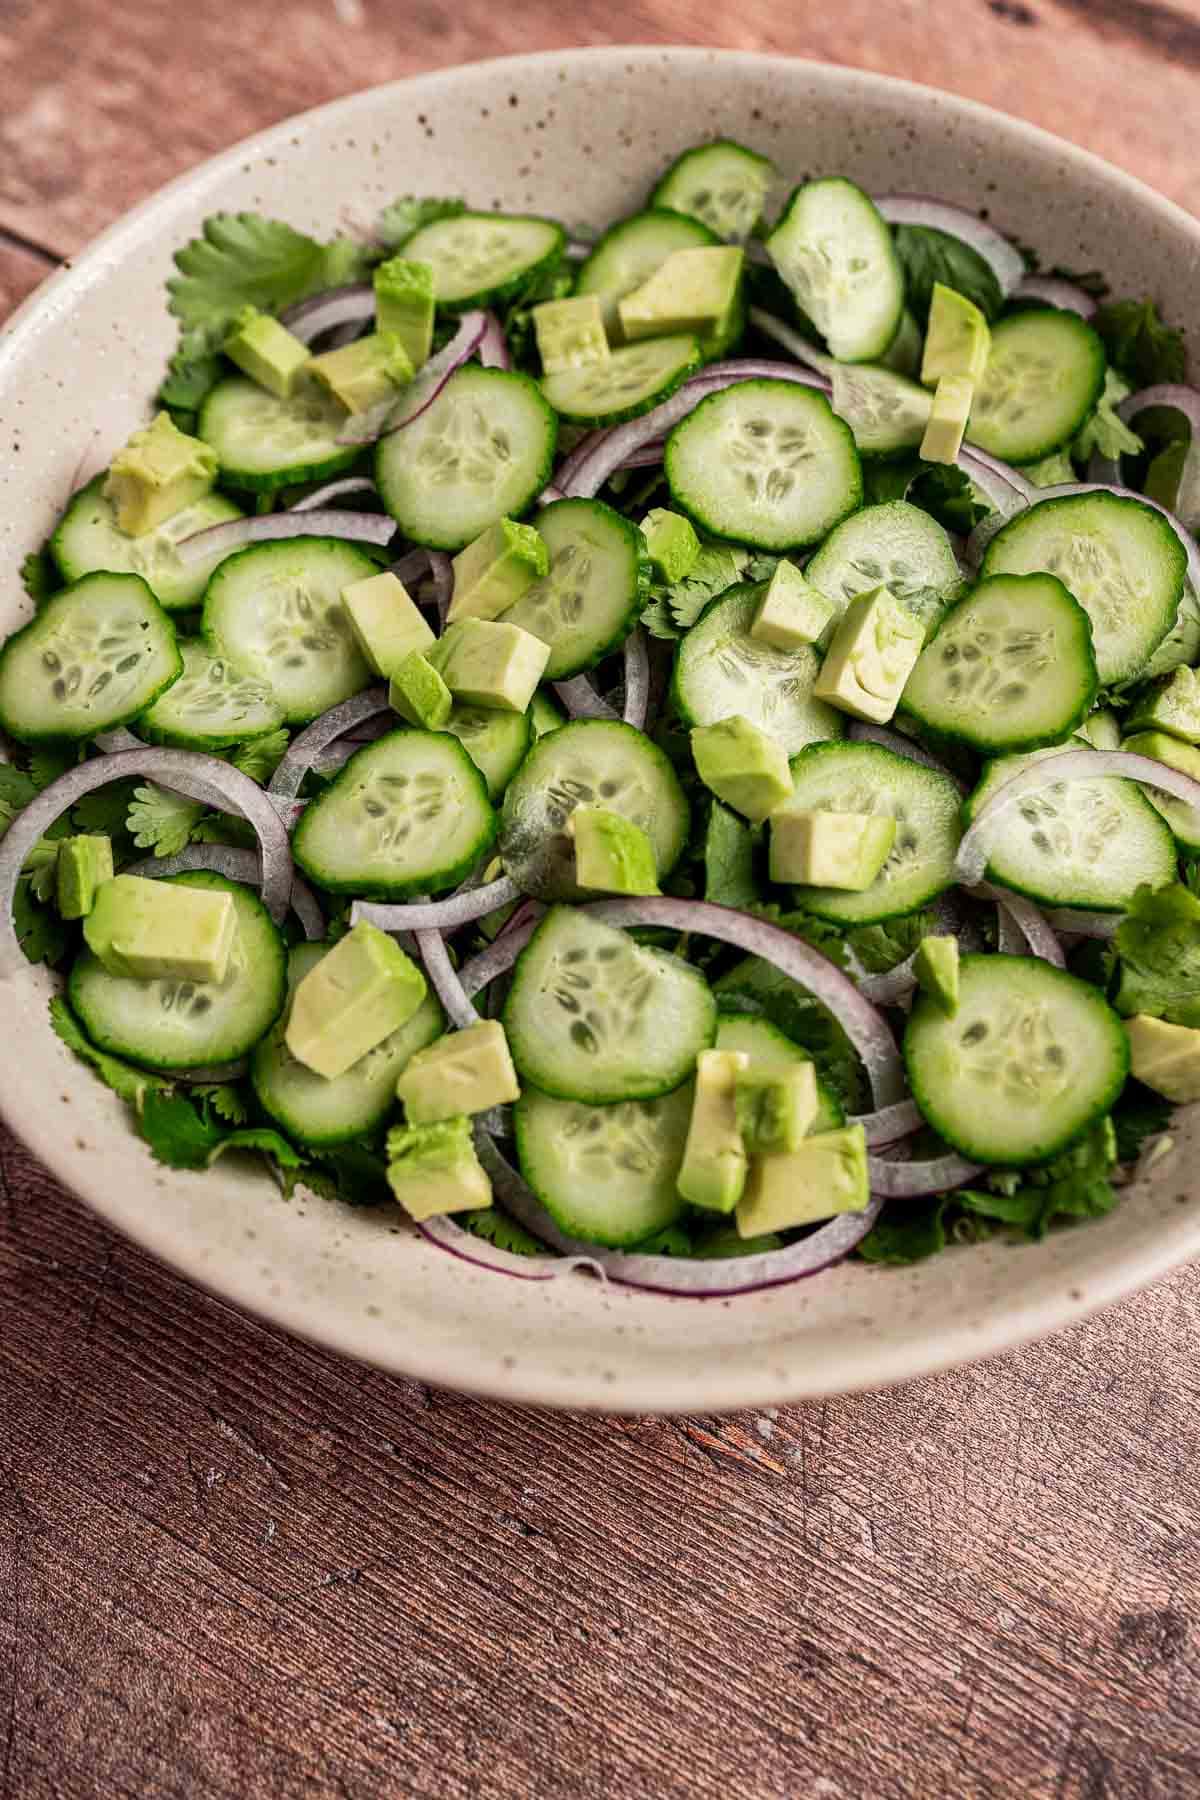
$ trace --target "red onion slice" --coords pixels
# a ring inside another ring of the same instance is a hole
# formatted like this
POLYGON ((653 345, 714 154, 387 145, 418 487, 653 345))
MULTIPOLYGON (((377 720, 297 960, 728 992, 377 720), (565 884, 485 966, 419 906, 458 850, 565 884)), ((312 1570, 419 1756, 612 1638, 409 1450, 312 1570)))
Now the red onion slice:
POLYGON ((578 468, 586 461, 601 442, 608 437, 614 427, 603 427, 588 432, 562 460, 555 475, 555 482, 558 489, 565 491, 578 468))
POLYGON ((868 1158, 872 1193, 886 1198, 907 1198, 942 1193, 963 1185, 981 1173, 983 1167, 954 1153, 926 1161, 896 1161, 874 1156, 868 1158))
POLYGON ((1064 278, 1049 276, 1027 275, 1020 280, 1012 292, 1012 298, 1018 300, 1030 299, 1061 310, 1071 311, 1089 321, 1097 311, 1097 301, 1077 284, 1064 278))
POLYGON ((377 685, 358 694, 329 709, 293 739, 273 774, 267 790, 273 801, 295 801, 305 777, 318 754, 351 729, 389 709, 387 688, 377 685))
POLYGON ((650 669, 648 648, 645 633, 636 626, 624 643, 624 681, 625 691, 623 715, 624 722, 640 730, 645 730, 649 706, 650 688, 650 669))
POLYGON ((661 466, 664 460, 665 448, 664 441, 649 444, 634 452, 621 464, 621 472, 661 466))
POLYGON ((351 924, 366 921, 389 933, 405 931, 449 933, 523 897, 522 891, 506 876, 485 885, 462 891, 442 900, 392 905, 355 900, 351 912, 351 924))
POLYGON ((1063 908, 1049 911, 1045 915, 1047 923, 1056 932, 1101 940, 1112 940, 1125 915, 1104 913, 1080 909, 1063 908))
POLYGON ((429 978, 448 1016, 457 1027, 466 1028, 478 1022, 479 1014, 464 990, 459 976, 452 965, 444 938, 439 930, 421 930, 415 933, 417 947, 429 978))
POLYGON ((902 1141, 923 1127, 924 1120, 914 1100, 905 1100, 870 1114, 852 1116, 850 1123, 863 1125, 867 1145, 871 1148, 888 1146, 902 1141))
POLYGON ((310 344, 325 332, 340 326, 365 324, 374 319, 375 301, 373 287, 368 284, 348 284, 310 297, 291 306, 280 315, 280 322, 296 337, 306 344, 310 344))
POLYGON ((348 476, 324 484, 293 504, 287 511, 291 513, 304 512, 323 507, 330 501, 360 494, 378 497, 378 491, 373 480, 365 476, 348 476))
POLYGON ((140 739, 126 727, 120 727, 111 731, 98 734, 93 740, 97 748, 105 754, 111 754, 127 750, 139 750, 145 747, 145 741, 140 739))
POLYGON ((408 586, 422 579, 429 572, 431 552, 419 547, 406 552, 401 558, 389 565, 389 570, 403 585, 408 586))
POLYGON ((599 696, 586 675, 579 675, 569 680, 553 683, 554 691, 572 719, 583 718, 614 720, 619 716, 611 706, 599 696))
POLYGON ((443 552, 431 551, 427 554, 433 582, 434 600, 441 626, 445 624, 453 594, 454 580, 453 567, 450 557, 443 552))
POLYGON ((410 424, 432 404, 455 371, 478 351, 485 335, 488 315, 478 309, 463 314, 455 337, 427 361, 396 399, 385 401, 349 418, 339 434, 338 442, 345 445, 369 444, 410 424))
POLYGON ((971 889, 973 897, 992 900, 996 903, 1000 914, 1000 949, 1008 953, 1024 954, 1028 951, 1059 968, 1065 967, 1065 958, 1054 929, 1036 905, 1023 896, 985 882, 971 889), (1009 941, 1008 925, 1015 929, 1015 940, 1009 941))
POLYGON ((836 359, 825 352, 798 330, 764 309, 752 306, 749 310, 749 321, 761 332, 789 351, 801 363, 809 367, 828 380, 837 366, 836 359))
POLYGON ((1024 258, 1011 242, 994 227, 967 209, 925 196, 900 193, 875 196, 875 203, 882 216, 891 223, 920 226, 941 231, 966 243, 988 262, 1005 297, 1011 294, 1026 275, 1024 258))
POLYGON ((555 1280, 581 1266, 596 1267, 593 1257, 519 1255, 508 1252, 469 1232, 455 1222, 451 1216, 441 1215, 417 1222, 416 1230, 428 1241, 462 1261, 483 1269, 529 1281, 555 1280))
POLYGON ((504 333, 499 321, 493 313, 485 313, 485 328, 478 347, 479 362, 483 367, 504 370, 511 370, 512 363, 504 333))
MULTIPOLYGON (((261 887, 260 859, 254 851, 237 847, 213 845, 193 845, 172 856, 163 858, 147 857, 132 865, 123 872, 148 878, 160 878, 197 870, 210 871, 249 886, 261 887)), ((294 872, 289 903, 309 941, 321 941, 326 934, 326 921, 312 891, 299 875, 294 872)))
POLYGON ((294 509, 277 513, 233 520, 210 527, 181 540, 177 547, 178 556, 184 565, 216 555, 224 556, 249 544, 308 536, 331 537, 366 543, 381 547, 388 543, 396 531, 395 523, 389 516, 344 509, 321 508, 308 511, 294 509))

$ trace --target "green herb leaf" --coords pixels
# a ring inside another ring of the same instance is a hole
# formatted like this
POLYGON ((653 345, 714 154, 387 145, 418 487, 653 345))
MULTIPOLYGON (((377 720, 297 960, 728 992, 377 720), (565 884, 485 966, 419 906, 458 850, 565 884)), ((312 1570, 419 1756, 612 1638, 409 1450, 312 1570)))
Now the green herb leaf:
POLYGON ((676 638, 695 624, 709 603, 742 580, 751 561, 751 552, 737 546, 708 544, 702 546, 699 558, 687 578, 670 586, 658 585, 651 588, 651 601, 643 613, 642 621, 651 634, 663 638, 676 638))
POLYGON ((62 749, 43 746, 32 750, 29 761, 29 778, 39 793, 78 764, 79 756, 75 749, 62 749))
POLYGON ((922 470, 910 484, 906 496, 911 503, 926 511, 947 530, 953 533, 968 534, 992 509, 979 498, 966 472, 952 465, 922 465, 922 470))
POLYGON ((459 198, 433 199, 408 195, 397 198, 384 209, 377 220, 375 232, 390 254, 398 251, 421 228, 442 219, 456 217, 467 210, 465 201, 459 198))
POLYGON ((49 1003, 50 1024, 60 1040, 82 1060, 90 1064, 101 1080, 121 1098, 136 1109, 140 1107, 146 1092, 152 1089, 163 1090, 169 1085, 164 1079, 96 1049, 86 1037, 78 1021, 62 996, 55 996, 49 1003))
POLYGON ((763 835, 730 809, 714 799, 711 805, 704 841, 704 899, 716 904, 740 908, 755 904, 759 898, 754 866, 755 847, 763 835))
POLYGON ((148 1088, 143 1097, 139 1119, 141 1131, 156 1159, 168 1166, 179 1169, 201 1169, 207 1167, 211 1155, 222 1139, 222 1129, 216 1121, 203 1115, 191 1100, 176 1092, 148 1088))
POLYGON ((126 836, 126 818, 138 785, 135 778, 116 781, 82 796, 72 811, 72 821, 77 832, 85 834, 106 835, 110 837, 126 836))
POLYGON ((67 929, 55 910, 40 903, 32 891, 29 877, 22 876, 18 881, 13 901, 13 924, 21 948, 29 963, 56 967, 67 953, 70 941, 67 929))
POLYGON ((990 322, 997 317, 1003 305, 1003 295, 993 269, 980 254, 963 241, 939 230, 915 225, 899 225, 894 228, 895 247, 905 276, 907 304, 922 326, 927 318, 934 284, 940 283, 955 290, 978 306, 990 322))
POLYGON ((1116 409, 1133 391, 1128 382, 1113 368, 1106 370, 1104 389, 1095 409, 1077 435, 1072 445, 1072 456, 1081 463, 1086 463, 1094 452, 1114 460, 1121 455, 1137 455, 1143 450, 1143 441, 1118 415, 1116 409))
POLYGON ((1123 1015, 1145 1014, 1186 1026, 1200 1026, 1200 901, 1183 883, 1172 883, 1153 891, 1149 886, 1139 887, 1115 934, 1114 945, 1117 960, 1117 977, 1114 1004, 1123 1015))
POLYGON ((127 827, 137 847, 152 850, 156 858, 165 858, 179 853, 190 842, 192 831, 204 813, 203 805, 152 784, 136 786, 127 814, 127 827))
POLYGON ((249 1111, 245 1096, 237 1086, 232 1084, 201 1084, 193 1087, 191 1091, 194 1097, 204 1102, 216 1117, 231 1125, 240 1126, 247 1122, 249 1111))
POLYGON ((55 897, 58 853, 58 844, 44 835, 31 847, 22 866, 22 873, 28 882, 31 893, 39 902, 48 903, 55 897))
POLYGON ((533 310, 536 305, 567 297, 574 286, 574 272, 563 262, 541 273, 530 288, 511 304, 501 320, 510 355, 516 368, 526 370, 536 374, 540 373, 540 359, 537 349, 533 310))
POLYGON ((179 273, 168 280, 169 306, 184 328, 185 365, 177 372, 180 383, 194 383, 196 359, 203 353, 218 350, 239 310, 249 304, 272 314, 326 285, 327 253, 324 246, 286 223, 251 213, 218 213, 204 220, 202 234, 179 250, 174 259, 179 273))
POLYGON ((535 1256, 548 1254, 547 1248, 497 1206, 456 1214, 456 1221, 472 1234, 492 1244, 499 1249, 520 1256, 535 1256))
POLYGON ((233 815, 214 813, 206 816, 195 825, 191 833, 191 842, 238 848, 256 848, 258 844, 257 834, 247 821, 233 815))
POLYGON ((1135 1163, 1147 1142, 1170 1129, 1173 1108, 1168 1101, 1138 1081, 1131 1079, 1127 1083, 1114 1109, 1112 1117, 1116 1135, 1117 1155, 1122 1163, 1135 1163))
POLYGON ((31 776, 9 763, 0 762, 0 803, 8 811, 10 818, 19 812, 35 797, 38 790, 31 776))
POLYGON ((20 577, 25 593, 39 609, 62 585, 58 570, 47 550, 45 548, 27 553, 20 566, 20 577))
POLYGON ((247 1153, 256 1152, 264 1154, 281 1169, 298 1170, 304 1166, 304 1158, 278 1131, 265 1127, 252 1127, 234 1131, 222 1137, 209 1151, 206 1166, 211 1167, 221 1156, 231 1151, 247 1153))
POLYGON ((305 1185, 324 1197, 340 1201, 351 1206, 375 1206, 395 1203, 388 1184, 386 1159, 375 1150, 363 1145, 348 1144, 336 1148, 312 1153, 314 1161, 306 1170, 302 1178, 305 1185))
POLYGON ((844 934, 843 942, 869 975, 886 973, 913 954, 924 937, 930 935, 934 925, 934 914, 929 910, 876 924, 852 928, 844 934))
POLYGON ((1187 356, 1181 333, 1163 323, 1153 301, 1148 298, 1143 300, 1120 300, 1100 307, 1092 321, 1104 344, 1110 364, 1137 389, 1163 383, 1180 383, 1186 380, 1187 356))
POLYGON ((950 1198, 945 1194, 904 1202, 890 1202, 872 1228, 856 1247, 858 1255, 869 1261, 899 1265, 910 1264, 940 1253, 946 1246, 945 1216, 950 1198))
POLYGON ((288 730, 281 728, 240 745, 233 751, 231 759, 234 767, 262 785, 267 785, 290 742, 288 730))

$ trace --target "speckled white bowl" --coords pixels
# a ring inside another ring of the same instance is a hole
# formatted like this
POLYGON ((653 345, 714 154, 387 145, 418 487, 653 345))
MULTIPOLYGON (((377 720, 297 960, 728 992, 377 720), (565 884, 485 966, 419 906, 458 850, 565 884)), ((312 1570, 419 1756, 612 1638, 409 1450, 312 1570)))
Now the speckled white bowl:
MULTIPOLYGON (((540 210, 592 227, 632 208, 670 157, 702 137, 728 133, 771 154, 789 182, 813 172, 847 172, 869 189, 926 191, 982 209, 1053 263, 1106 269, 1117 290, 1155 293, 1174 320, 1189 320, 1200 288, 1200 224, 1129 177, 1027 125, 928 89, 849 70, 736 53, 639 48, 547 53, 432 74, 337 102, 259 135, 172 184, 110 231, 23 307, 0 341, 0 437, 6 461, 0 520, 0 632, 14 628, 29 611, 14 571, 50 528, 86 445, 116 447, 141 418, 175 333, 162 301, 172 251, 215 209, 255 208, 327 234, 350 215, 365 220, 397 192, 467 193, 477 205, 540 210)), ((268 1178, 227 1164, 201 1177, 156 1166, 113 1099, 49 1032, 46 977, 31 971, 1 995, 0 1105, 8 1122, 56 1174, 109 1222, 197 1281, 291 1330, 391 1370, 503 1398, 609 1410, 708 1410, 775 1403, 902 1380, 1016 1345, 1127 1293, 1200 1250, 1200 1187, 1193 1172, 1195 1127, 1180 1132, 1177 1151, 1106 1220, 1032 1246, 957 1249, 908 1271, 850 1263, 805 1283, 731 1301, 700 1302, 639 1295, 578 1274, 547 1284, 508 1279, 466 1266, 427 1245, 389 1213, 365 1213, 302 1197, 285 1204, 268 1178)))

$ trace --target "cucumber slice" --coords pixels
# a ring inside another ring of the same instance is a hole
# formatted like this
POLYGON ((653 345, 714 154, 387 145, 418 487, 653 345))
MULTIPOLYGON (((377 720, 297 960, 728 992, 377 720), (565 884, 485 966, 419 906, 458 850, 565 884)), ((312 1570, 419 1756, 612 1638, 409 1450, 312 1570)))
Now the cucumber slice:
POLYGON ((642 415, 669 397, 701 362, 700 342, 691 334, 677 333, 617 347, 606 361, 543 376, 540 388, 548 401, 565 420, 591 427, 613 425, 642 415))
POLYGON ((803 808, 847 813, 890 815, 898 821, 894 846, 876 881, 862 893, 806 886, 793 889, 799 904, 817 916, 842 924, 866 924, 918 911, 954 884, 954 861, 961 835, 959 794, 951 778, 872 743, 812 745, 792 760, 794 803, 803 808))
POLYGON ((771 161, 731 140, 723 139, 687 150, 671 165, 651 195, 650 206, 671 209, 701 220, 719 239, 740 244, 750 237, 761 218, 764 204, 776 172, 771 161))
POLYGON ((442 891, 462 881, 490 849, 495 837, 495 821, 484 780, 462 745, 452 734, 405 730, 392 732, 354 754, 327 790, 307 806, 293 837, 293 855, 302 871, 327 891, 381 900, 402 900, 415 894, 442 891))
POLYGON ((106 476, 102 474, 73 497, 50 540, 50 550, 65 580, 70 583, 96 571, 141 574, 165 611, 180 611, 198 604, 212 573, 226 551, 184 566, 176 549, 182 539, 207 528, 242 516, 241 509, 224 495, 213 492, 169 517, 158 527, 140 537, 132 537, 117 528, 115 507, 102 493, 106 476))
POLYGON ((359 549, 341 540, 306 537, 253 544, 227 558, 218 568, 207 590, 203 618, 204 631, 216 655, 267 686, 286 723, 303 724, 367 686, 372 679, 340 602, 342 587, 378 573, 378 564, 359 549))
POLYGON ((1098 685, 1089 618, 1056 577, 1045 575, 991 576, 945 616, 933 641, 923 650, 904 690, 900 705, 920 723, 986 754, 1024 750, 1063 741, 1087 717, 1095 703, 1098 685))
POLYGON ((503 615, 504 622, 520 626, 552 647, 544 679, 560 680, 591 668, 624 641, 648 599, 650 572, 643 538, 638 528, 607 505, 594 500, 566 499, 545 506, 537 516, 537 531, 548 547, 550 566, 547 575, 533 584, 503 615))
MULTIPOLYGON (((745 1053, 753 1065, 769 1073, 786 1070, 800 1063, 811 1062, 812 1058, 766 1018, 749 1013, 720 1010, 719 1014, 715 1047, 720 1050, 745 1053)), ((816 1080, 819 1110, 809 1132, 813 1134, 838 1129, 845 1124, 845 1112, 835 1094, 818 1074, 816 1080)))
POLYGON ((1045 572, 1056 575, 1090 616, 1098 675, 1102 685, 1125 681, 1140 673, 1176 622, 1186 581, 1187 556, 1173 528, 1158 512, 1138 500, 1101 492, 1038 501, 1005 525, 989 544, 980 572, 985 576, 1045 572))
POLYGON ((933 397, 928 390, 900 374, 877 365, 835 365, 832 372, 832 408, 850 427, 861 456, 891 457, 920 445, 931 413, 933 397))
POLYGON ((963 592, 963 578, 948 534, 930 515, 906 501, 899 500, 866 507, 842 523, 816 551, 805 569, 807 579, 843 613, 851 599, 884 583, 924 624, 930 637, 947 606, 963 592))
POLYGON ((1200 807, 1193 807, 1173 796, 1150 787, 1140 787, 1142 795, 1155 809, 1168 825, 1180 850, 1190 858, 1200 854, 1200 807))
POLYGON ((672 700, 680 719, 689 726, 710 725, 735 715, 744 716, 782 745, 790 754, 809 744, 842 737, 845 727, 845 715, 814 697, 812 691, 821 666, 817 653, 807 645, 784 651, 750 635, 763 590, 761 585, 739 584, 714 601, 679 643, 672 680, 672 700))
POLYGON ((533 725, 529 713, 521 714, 456 704, 443 730, 456 736, 485 780, 490 801, 498 802, 526 755, 534 737, 533 725))
POLYGON ((352 467, 361 454, 359 447, 341 445, 337 440, 347 418, 346 409, 316 384, 302 384, 292 396, 282 399, 247 378, 236 376, 219 381, 202 402, 196 432, 217 453, 223 481, 242 490, 269 493, 283 487, 322 480, 352 467))
POLYGON ((692 1074, 699 1052, 713 1044, 717 1007, 705 979, 689 964, 667 953, 642 947, 626 933, 602 923, 583 909, 553 906, 517 960, 502 1016, 517 1074, 544 1093, 599 1106, 669 1094, 692 1074))
POLYGON ((179 640, 184 672, 138 721, 138 733, 150 743, 216 753, 280 728, 284 719, 267 683, 241 672, 200 639, 179 640))
POLYGON ((889 227, 865 192, 846 179, 834 177, 811 182, 794 190, 782 217, 766 241, 766 251, 803 312, 821 333, 835 359, 852 362, 875 361, 887 351, 900 328, 905 298, 904 277, 889 227))
POLYGON ((616 1248, 630 1248, 681 1217, 687 1206, 675 1187, 691 1116, 692 1088, 690 1081, 666 1096, 599 1107, 561 1100, 527 1088, 513 1109, 520 1171, 541 1203, 563 1231, 574 1237, 616 1248))
POLYGON ((533 696, 528 711, 528 715, 531 721, 534 739, 540 738, 555 730, 559 729, 567 723, 567 716, 560 706, 546 694, 544 690, 538 689, 533 696))
POLYGON ((1023 463, 1038 461, 1071 441, 1095 406, 1104 388, 1106 360, 1103 344, 1094 329, 1072 312, 1049 308, 1025 310, 1011 315, 992 327, 990 353, 982 382, 976 390, 967 431, 968 441, 1008 461, 1023 463))
POLYGON ((904 1055, 912 1090, 921 1112, 948 1144, 977 1162, 1015 1166, 1046 1161, 1065 1148, 1108 1112, 1124 1085, 1129 1069, 1128 1041, 1121 1021, 1097 988, 1039 959, 990 954, 964 956, 960 962, 960 997, 956 1014, 950 1019, 929 995, 919 994, 904 1037, 904 1055))
POLYGON ((594 897, 576 884, 573 842, 564 829, 571 812, 580 804, 598 805, 621 814, 646 832, 653 846, 659 882, 670 872, 683 850, 689 827, 689 810, 684 791, 666 755, 641 732, 619 721, 577 720, 547 734, 536 742, 507 789, 501 818, 500 851, 507 874, 528 894, 543 900, 581 900, 594 897))
POLYGON ((703 224, 678 212, 651 209, 616 223, 599 240, 578 271, 575 293, 599 295, 605 328, 611 342, 620 342, 620 327, 618 301, 647 280, 676 250, 716 246, 721 240, 703 224))
POLYGON ((862 504, 862 469, 849 426, 835 415, 823 393, 786 381, 758 378, 710 394, 671 431, 666 444, 664 468, 675 506, 687 512, 709 535, 768 550, 785 551, 817 542, 862 504))
MULTIPOLYGON (((292 1056, 284 1041, 287 1022, 286 1009, 257 1047, 251 1060, 250 1079, 261 1107, 296 1141, 319 1149, 365 1138, 380 1125, 396 1105, 396 1082, 412 1055, 439 1037, 446 1028, 442 1007, 429 991, 410 1019, 340 1076, 331 1080, 316 1074, 292 1056)), ((289 991, 327 954, 328 945, 303 943, 292 949, 288 959, 289 991)))
POLYGON ((556 222, 541 217, 492 213, 465 213, 423 226, 405 244, 403 253, 406 259, 431 265, 437 305, 457 311, 504 304, 516 297, 559 261, 566 247, 566 233, 556 222))
POLYGON ((111 975, 86 947, 75 959, 68 981, 68 998, 91 1040, 103 1050, 161 1070, 187 1070, 233 1061, 248 1053, 279 1016, 286 997, 286 955, 283 940, 255 892, 208 871, 163 878, 178 885, 230 892, 235 900, 236 934, 225 979, 220 984, 161 978, 146 980, 111 975))
POLYGON ((430 548, 458 551, 502 517, 516 518, 528 509, 549 478, 555 454, 558 421, 534 381, 521 373, 464 365, 450 377, 435 400, 404 430, 381 438, 376 455, 376 481, 386 507, 409 539, 430 548))
POLYGON ((173 625, 140 575, 96 572, 51 598, 27 625, 8 639, 0 653, 0 726, 20 742, 80 741, 134 719, 177 679, 183 666, 173 625))

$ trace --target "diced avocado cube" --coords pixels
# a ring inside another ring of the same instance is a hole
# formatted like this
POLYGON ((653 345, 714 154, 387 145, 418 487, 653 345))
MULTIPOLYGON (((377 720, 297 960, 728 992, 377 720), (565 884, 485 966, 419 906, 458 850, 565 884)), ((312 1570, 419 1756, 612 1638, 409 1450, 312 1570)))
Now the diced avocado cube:
POLYGON ((655 895, 659 893, 655 855, 650 839, 641 827, 619 814, 601 807, 584 805, 576 808, 567 821, 566 833, 574 839, 576 879, 580 887, 625 895, 655 895))
POLYGON ((1200 1029, 1173 1024, 1147 1015, 1137 1015, 1124 1021, 1130 1048, 1132 1076, 1174 1103, 1184 1104, 1200 1099, 1200 1029))
POLYGON ((791 805, 778 809, 770 818, 769 875, 773 882, 835 888, 853 892, 868 889, 880 873, 894 845, 897 821, 890 815, 868 815, 809 810, 791 805))
POLYGON ((534 582, 548 574, 549 549, 535 527, 504 518, 497 521, 452 559, 453 589, 447 619, 451 623, 468 616, 493 620, 517 602, 534 582))
POLYGON ((956 290, 936 281, 933 285, 921 370, 921 382, 933 387, 944 377, 962 377, 976 385, 982 381, 990 353, 991 335, 987 320, 980 308, 956 290))
POLYGON ((467 617, 449 625, 429 656, 456 699, 480 707, 522 713, 526 711, 549 658, 550 646, 519 626, 467 617))
POLYGON ((704 1050, 698 1056, 690 1123, 677 1182, 678 1192, 693 1205, 724 1213, 731 1212, 741 1198, 749 1162, 738 1124, 736 1108, 736 1085, 739 1075, 748 1067, 749 1059, 743 1052, 704 1050))
POLYGON ((539 689, 532 698, 529 710, 530 717, 535 739, 561 727, 567 722, 565 715, 555 702, 539 689))
POLYGON ((399 339, 414 370, 419 369, 428 358, 431 350, 435 312, 435 273, 432 265, 397 255, 378 265, 373 274, 377 331, 399 339))
POLYGON ((544 374, 549 375, 603 364, 610 360, 611 352, 604 326, 600 298, 596 293, 543 302, 533 307, 532 316, 544 374))
POLYGON ((157 414, 151 425, 135 432, 112 461, 103 490, 104 497, 114 504, 119 529, 131 536, 143 536, 166 519, 208 495, 214 484, 218 466, 217 455, 207 444, 178 430, 166 411, 157 414))
POLYGON ((753 1155, 790 1153, 797 1149, 817 1119, 820 1105, 814 1065, 808 1061, 772 1068, 748 1060, 748 1065, 736 1078, 735 1104, 737 1121, 746 1150, 753 1155))
POLYGON ((223 343, 224 353, 250 378, 275 395, 285 399, 293 393, 298 378, 311 361, 311 349, 274 318, 248 305, 238 313, 233 330, 223 343))
POLYGON ((923 627, 885 585, 852 598, 835 631, 813 690, 815 696, 854 716, 877 723, 886 723, 893 717, 905 685, 920 654, 924 635, 923 627))
POLYGON ((1121 738, 1121 726, 1116 714, 1108 708, 1094 712, 1073 734, 1091 744, 1095 749, 1108 751, 1120 748, 1121 738))
POLYGON ((864 1128, 859 1124, 806 1137, 795 1152, 755 1158, 736 1215, 737 1230, 743 1238, 795 1228, 847 1212, 864 1211, 869 1202, 868 1158, 864 1128))
POLYGON ((1131 731, 1150 730, 1165 732, 1192 744, 1200 744, 1200 671, 1189 667, 1180 667, 1143 690, 1127 716, 1127 728, 1131 731))
POLYGON ((409 1125, 422 1125, 462 1115, 476 1114, 519 1099, 520 1090, 503 1026, 498 1020, 486 1020, 466 1028, 448 1033, 412 1057, 397 1080, 397 1094, 409 1125))
POLYGON ((459 1116, 427 1125, 394 1127, 387 1133, 388 1180, 394 1196, 410 1217, 417 1221, 446 1214, 489 1207, 492 1203, 491 1183, 476 1154, 469 1118, 459 1116))
POLYGON ((130 875, 118 875, 100 885, 83 926, 85 942, 110 974, 141 979, 163 978, 218 983, 225 979, 236 934, 236 913, 231 892, 196 888, 130 875))
POLYGON ((330 1080, 341 1075, 411 1018, 425 997, 426 983, 422 973, 390 935, 363 921, 352 928, 299 982, 293 993, 285 1037, 287 1048, 299 1062, 330 1080))
POLYGON ((692 333, 702 336, 718 331, 736 303, 745 257, 741 247, 717 246, 673 251, 645 282, 617 303, 622 332, 628 342, 670 333, 692 333))
POLYGON ((781 558, 765 589, 751 628, 751 636, 784 651, 821 643, 836 617, 836 608, 787 558, 781 558))
POLYGON ((759 823, 787 801, 793 790, 787 753, 783 746, 741 715, 735 715, 711 725, 696 727, 690 733, 692 753, 701 781, 721 800, 754 823, 759 823))
POLYGON ((1145 756, 1194 778, 1200 780, 1200 749, 1162 731, 1143 731, 1122 739, 1121 750, 1145 756))
POLYGON ((59 841, 56 868, 57 908, 63 919, 82 919, 93 910, 97 890, 105 882, 113 879, 114 865, 111 839, 102 835, 77 835, 59 841))
POLYGON ((436 635, 399 579, 389 570, 348 583, 341 591, 341 604, 365 659, 376 674, 388 679, 414 651, 425 652, 436 642, 436 635))
POLYGON ((959 946, 956 938, 944 935, 926 937, 921 940, 914 959, 913 968, 921 991, 928 993, 946 1015, 953 1017, 958 1010, 960 985, 959 946))
POLYGON ((663 583, 674 584, 685 579, 692 571, 700 555, 701 547, 699 538, 690 520, 665 508, 651 509, 642 520, 641 527, 654 577, 663 583))
POLYGON ((919 450, 921 460, 943 464, 955 464, 963 442, 974 398, 975 384, 963 376, 946 375, 940 378, 934 393, 932 407, 919 450))
POLYGON ((453 709, 453 696, 438 672, 421 651, 413 650, 392 673, 389 684, 389 703, 392 709, 410 725, 423 730, 440 730, 447 724, 453 709))
POLYGON ((413 366, 399 337, 392 333, 376 332, 337 349, 312 357, 308 373, 352 414, 361 412, 391 397, 413 379, 413 366))

